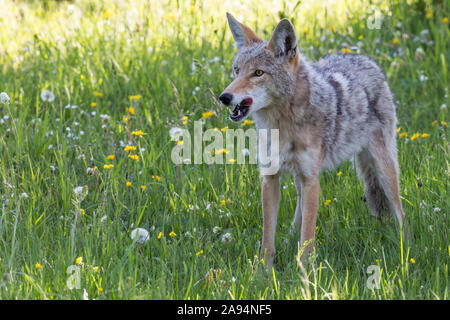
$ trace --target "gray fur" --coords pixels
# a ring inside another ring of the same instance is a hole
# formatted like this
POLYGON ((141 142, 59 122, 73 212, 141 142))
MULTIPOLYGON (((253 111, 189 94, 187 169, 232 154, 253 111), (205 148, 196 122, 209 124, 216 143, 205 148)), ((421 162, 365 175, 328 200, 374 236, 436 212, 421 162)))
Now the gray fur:
POLYGON ((282 19, 277 26, 274 31, 270 41, 268 45, 272 45, 275 49, 275 56, 279 57, 282 56, 295 56, 297 48, 297 38, 295 34, 294 28, 291 22, 287 19, 282 19))
MULTIPOLYGON (((404 216, 399 193, 398 170, 395 127, 397 121, 393 97, 383 72, 373 60, 364 55, 344 54, 332 54, 313 63, 298 52, 297 43, 290 40, 297 38, 289 20, 282 20, 275 30, 270 42, 256 41, 240 47, 233 62, 234 81, 223 91, 235 96, 231 104, 235 105, 250 97, 254 101, 247 116, 252 115, 257 128, 279 129, 279 149, 281 170, 286 170, 294 175, 299 199, 293 224, 295 230, 302 220, 302 243, 313 235, 315 227, 315 215, 317 211, 317 188, 319 172, 323 169, 331 169, 356 155, 358 172, 364 181, 366 197, 372 214, 377 217, 394 211, 400 224, 403 224, 404 216), (258 77, 252 76, 255 70, 263 70, 265 75, 258 77), (309 225, 303 226, 305 220, 309 225)), ((274 233, 273 206, 266 197, 264 217, 268 219, 265 227, 268 231, 263 233, 263 248, 273 256, 275 251, 273 237, 274 233)), ((263 179, 266 190, 272 190, 274 179, 263 179)))
POLYGON ((230 29, 237 48, 239 50, 245 47, 247 43, 245 35, 240 24, 231 14, 227 13, 227 18, 230 29))

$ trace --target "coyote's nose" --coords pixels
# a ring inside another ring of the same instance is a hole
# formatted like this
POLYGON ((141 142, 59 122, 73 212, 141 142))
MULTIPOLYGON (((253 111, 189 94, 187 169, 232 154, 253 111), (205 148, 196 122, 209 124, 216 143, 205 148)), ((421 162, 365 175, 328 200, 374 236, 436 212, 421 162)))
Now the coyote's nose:
POLYGON ((224 93, 220 95, 219 99, 223 104, 227 106, 230 105, 231 101, 232 101, 233 97, 231 94, 227 93, 224 93))

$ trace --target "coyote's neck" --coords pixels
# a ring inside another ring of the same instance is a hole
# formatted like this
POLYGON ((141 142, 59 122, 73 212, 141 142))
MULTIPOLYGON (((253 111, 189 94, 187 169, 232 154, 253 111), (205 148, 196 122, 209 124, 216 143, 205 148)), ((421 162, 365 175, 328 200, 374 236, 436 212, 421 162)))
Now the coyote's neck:
POLYGON ((310 91, 308 69, 309 71, 308 61, 301 56, 299 67, 292 79, 292 90, 293 94, 277 99, 277 102, 268 107, 259 110, 253 114, 253 118, 258 129, 285 129, 287 128, 281 128, 280 122, 284 124, 289 123, 295 124, 297 126, 301 126, 304 118, 310 112, 309 103, 309 97, 310 91))

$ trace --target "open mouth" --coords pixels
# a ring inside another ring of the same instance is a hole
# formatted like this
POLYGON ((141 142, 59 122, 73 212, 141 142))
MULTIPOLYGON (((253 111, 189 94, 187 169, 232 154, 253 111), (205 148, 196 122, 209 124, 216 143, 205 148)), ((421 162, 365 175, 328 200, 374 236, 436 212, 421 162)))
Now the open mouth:
POLYGON ((250 107, 253 102, 252 98, 244 98, 240 103, 235 106, 233 110, 230 111, 230 120, 237 122, 241 120, 246 117, 249 112, 250 108, 250 107))

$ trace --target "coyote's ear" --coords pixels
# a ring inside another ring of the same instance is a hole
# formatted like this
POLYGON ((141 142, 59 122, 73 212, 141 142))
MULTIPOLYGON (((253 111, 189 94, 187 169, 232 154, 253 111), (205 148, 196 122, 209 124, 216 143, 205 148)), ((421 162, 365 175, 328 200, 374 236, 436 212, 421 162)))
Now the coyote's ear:
POLYGON ((276 57, 288 57, 291 62, 297 55, 297 38, 292 23, 287 19, 282 19, 278 24, 275 29, 269 42, 267 49, 273 51, 276 57))
POLYGON ((227 18, 229 26, 236 44, 237 49, 240 50, 251 44, 253 42, 262 42, 262 39, 257 36, 251 29, 237 21, 231 14, 227 12, 227 18))

